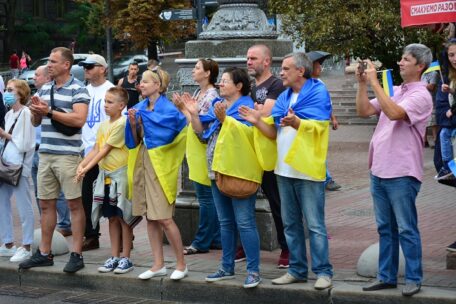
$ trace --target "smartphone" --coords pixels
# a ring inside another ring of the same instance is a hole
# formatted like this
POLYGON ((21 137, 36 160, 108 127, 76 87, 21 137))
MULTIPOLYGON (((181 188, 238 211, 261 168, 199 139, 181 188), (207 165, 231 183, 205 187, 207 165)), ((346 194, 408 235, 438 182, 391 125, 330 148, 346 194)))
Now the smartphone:
POLYGON ((363 74, 364 72, 367 68, 367 62, 364 61, 360 61, 359 63, 359 67, 358 67, 360 74, 363 74))

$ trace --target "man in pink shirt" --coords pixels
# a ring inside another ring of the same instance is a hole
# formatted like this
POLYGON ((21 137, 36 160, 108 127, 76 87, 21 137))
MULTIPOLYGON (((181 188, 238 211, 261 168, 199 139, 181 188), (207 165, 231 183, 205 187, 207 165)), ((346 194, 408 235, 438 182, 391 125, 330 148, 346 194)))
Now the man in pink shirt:
POLYGON ((380 246, 377 280, 367 286, 363 287, 363 291, 370 291, 397 287, 397 277, 399 257, 399 243, 403 251, 406 263, 405 278, 406 284, 402 291, 403 296, 412 296, 420 291, 422 279, 421 242, 417 221, 416 198, 420 189, 423 173, 423 155, 425 130, 432 111, 432 98, 426 88, 425 84, 420 81, 421 75, 428 67, 432 60, 432 55, 429 48, 421 44, 410 44, 404 48, 402 58, 398 63, 403 81, 401 86, 394 87, 394 96, 390 97, 385 93, 377 78, 377 72, 371 61, 367 60, 367 69, 363 71, 358 67, 357 76, 359 84, 356 100, 358 116, 367 117, 378 114, 379 120, 370 144, 369 153, 369 166, 371 173, 371 191, 373 200, 380 246), (376 99, 368 100, 367 87, 369 83, 375 93, 376 99))

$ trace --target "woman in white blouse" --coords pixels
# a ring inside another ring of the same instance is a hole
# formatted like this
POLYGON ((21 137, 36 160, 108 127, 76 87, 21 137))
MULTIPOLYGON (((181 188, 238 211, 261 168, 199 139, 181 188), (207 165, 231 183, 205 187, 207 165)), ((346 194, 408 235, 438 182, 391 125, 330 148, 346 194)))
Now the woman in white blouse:
POLYGON ((0 152, 4 162, 12 164, 23 164, 22 173, 19 182, 16 187, 0 181, 0 236, 2 244, 0 248, 0 256, 9 256, 11 262, 20 262, 31 257, 31 245, 33 241, 34 223, 34 215, 30 193, 31 189, 29 182, 29 178, 31 174, 32 160, 35 149, 35 130, 31 123, 31 114, 29 108, 25 106, 30 96, 30 89, 28 85, 24 80, 12 79, 7 84, 3 97, 3 101, 10 110, 5 114, 5 129, 0 129, 0 137, 3 144, 0 152), (22 246, 17 248, 14 243, 13 225, 11 205, 11 198, 14 193, 17 208, 22 226, 22 246), (15 122, 14 129, 12 127, 15 122))

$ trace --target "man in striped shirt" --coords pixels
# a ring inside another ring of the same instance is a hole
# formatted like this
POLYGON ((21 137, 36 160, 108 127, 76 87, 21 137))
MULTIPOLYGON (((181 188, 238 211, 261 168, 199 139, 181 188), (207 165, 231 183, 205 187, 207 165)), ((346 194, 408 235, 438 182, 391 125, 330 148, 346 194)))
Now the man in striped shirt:
POLYGON ((41 218, 41 242, 35 254, 29 259, 20 264, 19 268, 26 269, 41 266, 53 266, 53 258, 51 247, 52 238, 56 223, 56 200, 62 190, 68 203, 71 214, 71 221, 73 236, 73 252, 71 252, 70 259, 64 268, 65 272, 73 273, 84 267, 82 252, 82 246, 85 222, 85 217, 81 197, 81 183, 75 181, 77 167, 81 160, 82 133, 80 129, 75 135, 65 135, 57 130, 50 121, 54 120, 68 127, 82 128, 86 120, 90 97, 83 83, 76 79, 69 73, 73 63, 73 56, 71 50, 61 47, 52 49, 48 63, 48 72, 53 81, 46 84, 38 91, 38 96, 33 96, 30 108, 33 115, 32 122, 34 126, 42 125, 41 144, 39 149, 40 159, 38 170, 38 195, 42 211, 41 218), (55 107, 60 108, 59 111, 51 109, 51 95, 55 107))

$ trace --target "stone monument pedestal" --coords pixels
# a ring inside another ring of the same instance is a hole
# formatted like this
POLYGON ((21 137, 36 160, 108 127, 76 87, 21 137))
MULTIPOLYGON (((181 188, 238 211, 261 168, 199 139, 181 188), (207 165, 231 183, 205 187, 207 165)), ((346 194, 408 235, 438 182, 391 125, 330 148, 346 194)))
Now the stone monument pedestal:
POLYGON ((456 252, 448 252, 446 258, 446 269, 451 270, 456 270, 456 252))
MULTIPOLYGON (((180 230, 184 246, 190 245, 194 238, 199 224, 199 205, 196 197, 187 195, 185 196, 179 196, 176 202, 176 209, 174 219, 180 230)), ((271 251, 279 247, 278 245, 275 226, 267 199, 258 198, 256 202, 256 221, 260 239, 260 246, 261 250, 267 250, 271 251)))

